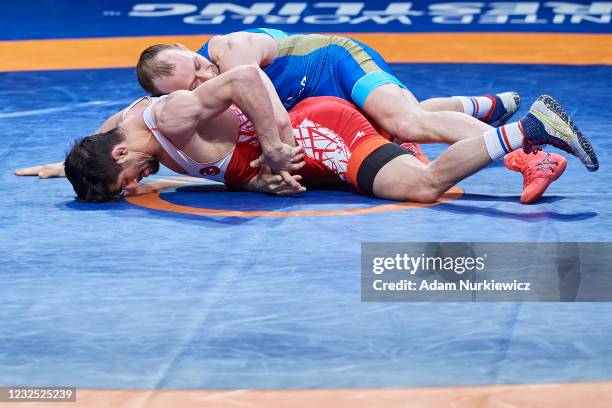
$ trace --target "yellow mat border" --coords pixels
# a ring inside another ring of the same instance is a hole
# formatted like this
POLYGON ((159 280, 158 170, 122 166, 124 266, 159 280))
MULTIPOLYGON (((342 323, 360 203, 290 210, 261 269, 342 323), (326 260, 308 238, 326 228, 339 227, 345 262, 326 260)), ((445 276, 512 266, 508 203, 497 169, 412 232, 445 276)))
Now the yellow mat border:
MULTIPOLYGON (((390 63, 500 63, 590 65, 612 65, 612 34, 508 33, 343 33, 377 49, 390 63)), ((134 67, 141 50, 152 44, 180 42, 196 51, 211 35, 189 35, 185 36, 158 36, 10 41, 0 42, 0 72, 134 67)))

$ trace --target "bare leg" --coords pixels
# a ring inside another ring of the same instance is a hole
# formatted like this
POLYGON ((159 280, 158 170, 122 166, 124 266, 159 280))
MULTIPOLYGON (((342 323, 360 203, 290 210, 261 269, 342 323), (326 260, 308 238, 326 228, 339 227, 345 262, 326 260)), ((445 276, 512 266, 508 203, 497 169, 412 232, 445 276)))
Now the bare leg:
POLYGON ((491 161, 485 145, 483 136, 466 139, 455 143, 446 150, 435 160, 428 165, 424 165, 413 157, 408 155, 403 155, 394 159, 384 166, 375 177, 373 189, 376 197, 394 200, 424 202, 434 202, 445 192, 459 181, 473 174, 488 165, 491 161))
POLYGON ((387 84, 373 90, 365 102, 364 109, 365 113, 391 135, 403 141, 422 143, 442 143, 451 144, 466 138, 476 137, 492 128, 477 119, 463 113, 446 111, 440 112, 428 112, 421 107, 414 96, 408 91, 393 84, 387 84))
POLYGON ((455 97, 447 97, 445 98, 432 98, 419 102, 419 106, 424 110, 431 112, 442 111, 451 111, 464 113, 464 109, 463 105, 459 99, 455 97))
POLYGON ((534 146, 551 145, 566 151, 579 158, 589 171, 596 171, 599 167, 597 157, 591 144, 569 117, 566 111, 552 98, 543 94, 532 105, 528 114, 519 121, 504 126, 501 130, 495 129, 484 133, 479 137, 468 138, 457 142, 444 151, 436 160, 426 165, 420 163, 413 157, 402 155, 392 160, 381 169, 374 179, 373 190, 375 196, 388 199, 424 202, 433 202, 457 182, 473 174, 487 165, 493 160, 501 159, 505 153, 523 149, 532 150, 534 146))

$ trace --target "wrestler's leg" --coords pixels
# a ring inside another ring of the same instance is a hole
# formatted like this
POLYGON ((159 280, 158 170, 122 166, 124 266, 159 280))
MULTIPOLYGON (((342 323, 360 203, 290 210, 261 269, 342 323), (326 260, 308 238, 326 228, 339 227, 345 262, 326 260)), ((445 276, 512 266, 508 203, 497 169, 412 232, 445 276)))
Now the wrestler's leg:
MULTIPOLYGON (((337 79, 345 93, 360 108, 364 108, 364 103, 373 90, 385 84, 394 84, 407 90, 405 85, 395 76, 387 63, 377 51, 356 40, 345 39, 337 44, 346 50, 345 56, 336 70, 337 79)), ((422 101, 417 105, 424 111, 434 112, 441 111, 450 111, 467 114, 484 122, 497 126, 505 123, 518 109, 520 102, 519 95, 511 91, 501 94, 469 97, 459 96, 440 98, 434 98, 422 101)), ((407 91, 412 98, 416 104, 416 99, 407 91)), ((333 37, 338 41, 342 37, 333 37)), ((447 138, 446 143, 452 143, 447 138)), ((397 136, 390 132, 393 136, 397 136)))
POLYGON ((463 105, 460 99, 455 97, 441 97, 439 98, 432 98, 424 100, 419 102, 420 107, 425 110, 430 112, 439 111, 445 111, 464 112, 463 105))
POLYGON ((376 197, 393 200, 423 202, 434 202, 445 192, 459 181, 471 175, 491 163, 491 159, 488 155, 483 137, 466 139, 452 145, 435 160, 428 165, 423 164, 410 155, 402 155, 387 163, 376 175, 373 186, 373 192, 376 197))
MULTIPOLYGON (((510 92, 493 97, 456 97, 466 110, 472 110, 476 117, 486 111, 487 113, 478 120, 473 117, 456 112, 429 112, 423 109, 423 104, 417 104, 416 100, 398 79, 386 72, 379 71, 370 73, 356 82, 352 92, 353 99, 362 107, 370 118, 397 140, 408 142, 431 143, 437 142, 450 144, 465 138, 476 137, 493 128, 480 121, 494 118, 496 122, 505 122, 519 106, 518 95, 510 92), (506 99, 501 102, 501 96, 506 99)), ((506 162, 507 167, 522 173, 524 178, 522 202, 528 203, 536 201, 545 191, 549 185, 563 173, 565 159, 561 156, 556 155, 554 160, 549 160, 546 154, 542 158, 516 151, 506 162), (541 163, 552 163, 543 167, 541 163)))
POLYGON ((484 133, 480 136, 462 140, 452 145, 435 160, 427 165, 420 165, 412 158, 406 155, 400 155, 387 162, 376 174, 372 182, 371 190, 375 196, 388 199, 433 202, 442 194, 459 181, 473 174, 493 161, 501 158, 507 153, 523 147, 530 150, 536 145, 549 144, 562 149, 578 157, 589 171, 597 171, 598 162, 592 146, 555 100, 547 96, 541 96, 532 106, 529 113, 520 121, 484 133))
POLYGON ((515 92, 505 92, 501 94, 477 96, 456 96, 445 98, 433 98, 422 101, 419 104, 422 109, 429 111, 452 111, 463 112, 495 127, 505 124, 508 120, 520 108, 520 96, 515 92))
POLYGON ((409 91, 394 84, 388 83, 371 90, 366 99, 363 108, 366 114, 387 132, 400 140, 421 143, 442 143, 451 144, 466 138, 476 137, 493 128, 475 118, 462 113, 446 111, 438 112, 430 112, 423 109, 419 104, 416 99, 409 91))

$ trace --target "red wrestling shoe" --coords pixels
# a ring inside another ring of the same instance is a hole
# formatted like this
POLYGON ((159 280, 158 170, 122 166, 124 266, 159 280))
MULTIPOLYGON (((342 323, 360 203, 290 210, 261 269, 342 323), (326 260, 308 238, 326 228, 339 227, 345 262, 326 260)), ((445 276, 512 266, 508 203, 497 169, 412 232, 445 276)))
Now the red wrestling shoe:
POLYGON ((504 156, 504 165, 510 170, 523 173, 523 191, 520 198, 521 203, 526 204, 534 203, 541 197, 551 183, 560 177, 563 173, 567 165, 567 161, 564 157, 554 153, 548 153, 541 151, 530 154, 524 153, 522 149, 518 149, 504 156))
POLYGON ((407 142, 399 145, 403 148, 410 154, 412 155, 420 161, 425 164, 429 164, 430 161, 417 143, 407 142))

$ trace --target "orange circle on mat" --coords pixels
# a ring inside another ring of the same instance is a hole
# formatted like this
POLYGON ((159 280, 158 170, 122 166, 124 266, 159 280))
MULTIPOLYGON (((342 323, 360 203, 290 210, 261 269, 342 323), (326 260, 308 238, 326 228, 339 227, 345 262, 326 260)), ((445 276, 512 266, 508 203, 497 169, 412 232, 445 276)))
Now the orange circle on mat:
POLYGON ((335 216, 358 215, 400 211, 436 205, 448 201, 458 199, 464 193, 461 188, 454 186, 437 201, 433 203, 424 203, 402 202, 378 205, 369 207, 354 208, 331 210, 310 210, 288 211, 234 210, 228 210, 204 208, 192 207, 175 204, 162 199, 159 192, 132 197, 126 197, 125 199, 132 204, 144 208, 167 212, 202 216, 225 217, 261 217, 282 218, 312 216, 335 216))

